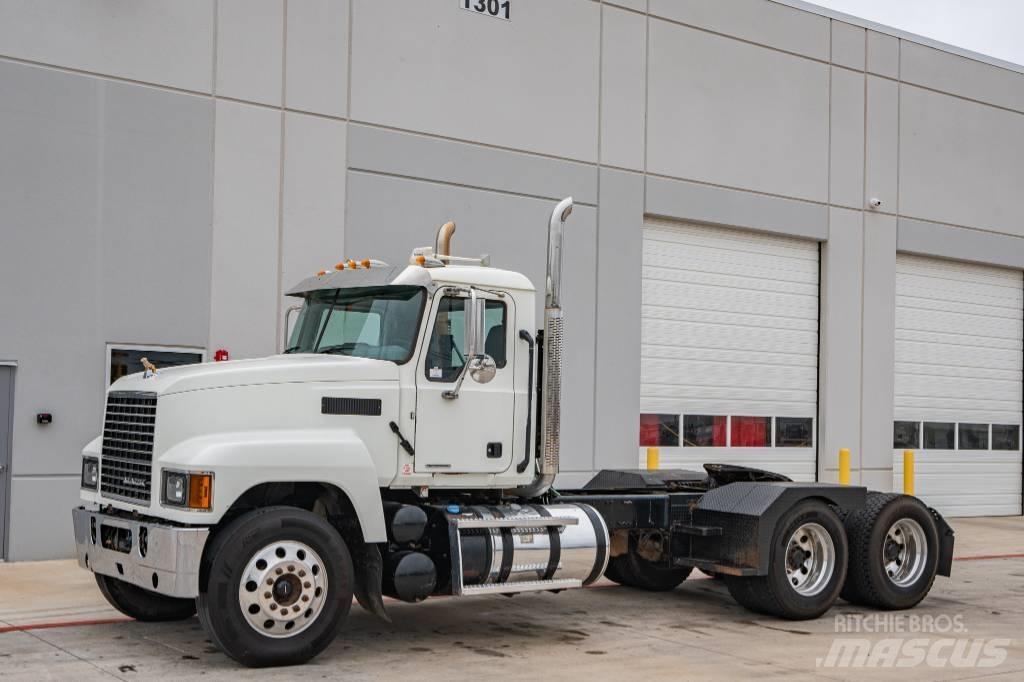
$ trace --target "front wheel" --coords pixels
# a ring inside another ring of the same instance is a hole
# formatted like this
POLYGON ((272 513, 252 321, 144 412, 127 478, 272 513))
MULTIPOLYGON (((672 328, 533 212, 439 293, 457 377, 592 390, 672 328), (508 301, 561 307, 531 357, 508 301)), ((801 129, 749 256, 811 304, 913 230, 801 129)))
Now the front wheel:
POLYGON ((182 620, 192 617, 196 612, 196 600, 170 597, 146 590, 116 578, 95 573, 95 578, 100 591, 109 603, 120 612, 141 622, 161 622, 182 620))
POLYGON ((775 528, 770 548, 769 571, 765 576, 743 577, 725 576, 728 589, 736 601, 752 611, 794 620, 814 619, 825 613, 838 598, 846 577, 848 556, 847 537, 842 523, 836 512, 820 500, 804 500, 784 514, 775 528))
POLYGON ((347 546, 335 528, 319 516, 298 508, 272 507, 254 511, 236 519, 215 536, 204 557, 207 579, 197 601, 200 620, 212 641, 228 655, 242 664, 253 667, 301 664, 314 657, 329 645, 344 622, 350 609, 353 595, 353 566, 347 546))

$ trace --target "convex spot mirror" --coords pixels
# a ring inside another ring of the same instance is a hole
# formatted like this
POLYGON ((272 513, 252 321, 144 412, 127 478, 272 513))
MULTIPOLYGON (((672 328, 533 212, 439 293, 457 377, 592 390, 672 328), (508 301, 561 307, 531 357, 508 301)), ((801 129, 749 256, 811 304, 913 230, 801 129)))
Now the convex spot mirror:
POLYGON ((468 369, 471 378, 478 383, 485 384, 491 381, 496 376, 497 366, 495 360, 490 356, 483 354, 471 358, 469 362, 468 369))

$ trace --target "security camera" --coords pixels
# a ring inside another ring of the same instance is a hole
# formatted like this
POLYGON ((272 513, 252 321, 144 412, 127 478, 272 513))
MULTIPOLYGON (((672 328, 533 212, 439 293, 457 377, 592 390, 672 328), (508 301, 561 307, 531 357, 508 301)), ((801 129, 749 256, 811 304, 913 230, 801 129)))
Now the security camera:
POLYGON ((869 198, 869 203, 870 207, 875 209, 879 208, 882 204, 881 199, 875 197, 869 198))

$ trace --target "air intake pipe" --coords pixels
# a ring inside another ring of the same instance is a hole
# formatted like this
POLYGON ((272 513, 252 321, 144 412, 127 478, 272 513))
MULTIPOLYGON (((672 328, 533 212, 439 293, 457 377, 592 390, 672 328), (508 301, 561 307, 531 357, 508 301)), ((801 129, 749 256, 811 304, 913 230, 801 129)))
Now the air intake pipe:
POLYGON ((559 470, 561 380, 563 358, 563 317, 560 298, 561 290, 563 225, 573 209, 573 198, 564 198, 554 209, 549 220, 543 347, 544 354, 541 405, 541 451, 537 460, 536 476, 529 485, 516 489, 515 494, 525 497, 535 497, 547 491, 559 470))
POLYGON ((435 254, 441 256, 451 256, 450 247, 451 239, 456 230, 456 226, 454 222, 450 221, 443 224, 438 231, 435 242, 435 254))

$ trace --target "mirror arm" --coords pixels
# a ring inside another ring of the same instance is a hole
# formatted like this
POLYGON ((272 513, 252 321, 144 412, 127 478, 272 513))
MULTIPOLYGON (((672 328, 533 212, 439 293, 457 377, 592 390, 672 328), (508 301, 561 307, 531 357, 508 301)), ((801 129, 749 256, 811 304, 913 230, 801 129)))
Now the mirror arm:
POLYGON ((453 400, 459 398, 459 393, 464 380, 469 370, 471 361, 477 356, 469 356, 461 369, 454 388, 442 392, 442 398, 449 400, 453 400))

